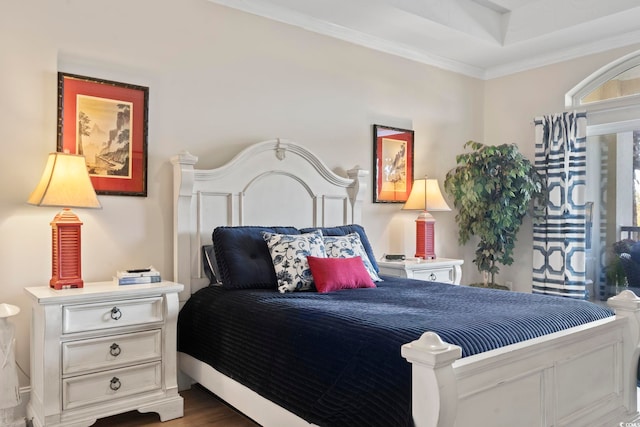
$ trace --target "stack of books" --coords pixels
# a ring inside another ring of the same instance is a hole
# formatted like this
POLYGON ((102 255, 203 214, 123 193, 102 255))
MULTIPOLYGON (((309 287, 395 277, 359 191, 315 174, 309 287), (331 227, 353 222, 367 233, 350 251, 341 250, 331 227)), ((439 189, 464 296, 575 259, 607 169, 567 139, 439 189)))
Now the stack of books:
POLYGON ((141 284, 152 283, 156 283, 161 281, 161 276, 159 271, 152 267, 146 268, 125 270, 117 272, 114 281, 119 285, 141 284))

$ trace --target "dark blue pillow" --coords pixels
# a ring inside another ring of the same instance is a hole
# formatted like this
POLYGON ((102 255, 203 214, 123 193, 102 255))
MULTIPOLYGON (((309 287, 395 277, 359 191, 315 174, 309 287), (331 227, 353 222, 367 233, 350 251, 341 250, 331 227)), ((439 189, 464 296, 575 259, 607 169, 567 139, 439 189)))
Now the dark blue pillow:
POLYGON ((373 250, 367 237, 364 229, 361 225, 355 224, 348 225, 331 227, 315 227, 299 229, 300 233, 308 233, 316 230, 320 230, 324 236, 345 236, 354 232, 358 233, 359 236, 364 248, 373 267, 378 274, 379 272, 379 268, 373 250))
POLYGON ((218 280, 222 282, 223 288, 236 289, 261 288, 277 290, 277 281, 270 252, 262 235, 263 231, 281 234, 301 234, 295 227, 275 227, 247 226, 227 227, 216 227, 213 232, 213 244, 219 272, 218 280))

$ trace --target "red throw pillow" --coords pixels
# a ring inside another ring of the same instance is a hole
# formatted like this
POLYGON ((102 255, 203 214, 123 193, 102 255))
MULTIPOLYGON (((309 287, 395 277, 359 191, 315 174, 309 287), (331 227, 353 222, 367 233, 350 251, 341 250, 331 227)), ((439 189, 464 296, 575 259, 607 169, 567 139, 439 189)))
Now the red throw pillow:
POLYGON ((307 260, 312 274, 316 289, 320 293, 324 293, 342 289, 369 288, 374 288, 376 287, 366 269, 360 256, 348 258, 323 258, 311 256, 307 256, 307 260))

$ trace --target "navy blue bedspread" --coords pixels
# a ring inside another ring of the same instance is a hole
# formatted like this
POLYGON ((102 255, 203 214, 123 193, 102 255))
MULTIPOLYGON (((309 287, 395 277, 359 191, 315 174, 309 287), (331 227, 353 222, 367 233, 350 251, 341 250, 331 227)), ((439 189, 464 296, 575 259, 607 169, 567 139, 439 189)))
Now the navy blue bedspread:
POLYGON ((323 426, 411 426, 411 366, 400 354, 401 345, 416 339, 425 331, 436 331, 445 341, 462 346, 464 357, 610 316, 611 310, 586 302, 556 297, 457 286, 386 277, 375 289, 344 290, 326 294, 303 292, 283 294, 269 290, 226 290, 219 287, 208 287, 195 293, 180 312, 178 324, 178 349, 208 364, 267 398, 310 422, 323 426))

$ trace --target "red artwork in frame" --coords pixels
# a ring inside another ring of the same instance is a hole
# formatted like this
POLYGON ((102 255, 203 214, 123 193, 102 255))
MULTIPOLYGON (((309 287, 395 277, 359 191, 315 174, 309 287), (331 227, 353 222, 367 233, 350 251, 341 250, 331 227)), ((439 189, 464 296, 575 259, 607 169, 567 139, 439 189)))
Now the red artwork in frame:
POLYGON ((106 80, 58 72, 58 122, 57 147, 58 151, 84 155, 93 186, 97 194, 108 195, 147 196, 147 137, 148 115, 148 87, 134 85, 106 80))
POLYGON ((374 203, 404 203, 408 199, 413 183, 414 153, 414 131, 410 130, 377 125, 373 125, 374 161, 374 203))

